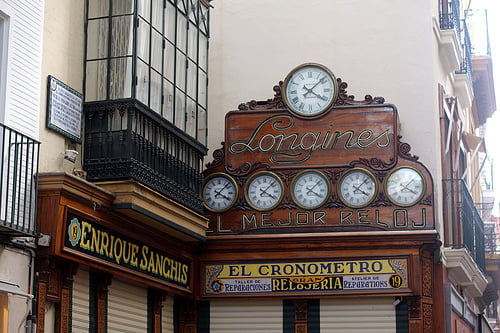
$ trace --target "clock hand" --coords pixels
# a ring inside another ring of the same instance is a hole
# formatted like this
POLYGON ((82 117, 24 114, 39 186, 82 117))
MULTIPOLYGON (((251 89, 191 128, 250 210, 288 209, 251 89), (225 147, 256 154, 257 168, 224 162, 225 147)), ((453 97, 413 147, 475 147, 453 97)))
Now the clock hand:
POLYGON ((410 192, 414 193, 412 194, 417 194, 417 192, 407 187, 409 184, 409 183, 405 185, 401 184, 400 185, 402 188, 402 190, 406 189, 407 190, 410 192))
POLYGON ((358 188, 357 186, 353 184, 353 186, 355 189, 353 192, 353 193, 357 191, 362 193, 363 194, 367 196, 368 196, 370 195, 366 192, 360 189, 361 185, 361 183, 358 188))
POLYGON ((223 195, 222 194, 221 192, 231 183, 227 182, 224 187, 219 190, 220 191, 214 190, 215 192, 215 196, 219 195, 223 195))
POLYGON ((260 189, 261 193, 261 198, 263 195, 264 194, 265 194, 269 197, 274 198, 272 199, 276 199, 277 198, 273 195, 269 193, 265 190, 264 189, 260 189))

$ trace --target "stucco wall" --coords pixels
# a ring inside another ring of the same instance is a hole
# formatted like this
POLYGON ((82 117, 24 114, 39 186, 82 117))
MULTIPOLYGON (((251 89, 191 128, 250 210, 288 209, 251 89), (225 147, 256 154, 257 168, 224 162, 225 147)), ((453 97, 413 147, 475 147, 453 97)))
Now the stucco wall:
POLYGON ((43 53, 40 97, 41 101, 40 120, 40 139, 42 143, 40 153, 40 172, 61 171, 72 172, 74 168, 81 169, 81 150, 75 164, 64 159, 64 150, 69 149, 80 148, 71 146, 71 141, 59 134, 46 128, 47 79, 48 75, 52 75, 80 93, 83 91, 84 41, 85 1, 77 0, 60 1, 56 0, 46 0, 45 9, 45 18, 43 40, 43 53))

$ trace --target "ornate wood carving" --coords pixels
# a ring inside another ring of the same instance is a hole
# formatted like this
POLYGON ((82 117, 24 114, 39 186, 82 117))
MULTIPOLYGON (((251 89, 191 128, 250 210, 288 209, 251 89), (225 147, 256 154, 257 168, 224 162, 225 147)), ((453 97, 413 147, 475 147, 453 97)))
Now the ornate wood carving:
POLYGON ((96 279, 97 283, 96 289, 97 297, 97 333, 106 333, 107 311, 107 304, 108 288, 110 284, 111 286, 112 280, 112 275, 103 273, 98 275, 96 279))
POLYGON ((300 332, 307 333, 308 310, 308 301, 306 300, 295 300, 293 301, 295 312, 295 332, 300 332))
POLYGON ((433 326, 433 308, 432 304, 425 303, 422 305, 423 319, 423 332, 426 333, 434 333, 433 326))
POLYGON ((422 260, 422 296, 432 298, 433 292, 433 264, 431 259, 429 258, 425 258, 425 256, 422 260))
POLYGON ((37 297, 38 301, 37 316, 37 332, 42 333, 46 332, 45 331, 45 319, 46 305, 47 287, 47 283, 44 281, 40 280, 39 282, 38 289, 38 293, 37 297))
POLYGON ((416 296, 412 296, 414 297, 409 297, 407 298, 408 310, 408 317, 411 319, 419 319, 421 314, 421 301, 420 297, 416 296))
POLYGON ((197 329, 197 317, 196 302, 189 300, 179 300, 179 333, 195 333, 197 329))
MULTIPOLYGON (((275 94, 273 98, 261 101, 252 100, 246 103, 242 103, 238 106, 238 110, 242 111, 253 110, 265 110, 285 108, 286 107, 283 101, 282 92, 283 81, 279 81, 279 83, 272 88, 275 94)), ((364 105, 383 104, 386 100, 382 97, 373 97, 370 95, 365 95, 364 100, 355 100, 354 95, 348 95, 347 91, 348 83, 343 82, 341 78, 337 78, 339 90, 338 96, 333 106, 352 105, 364 105)))

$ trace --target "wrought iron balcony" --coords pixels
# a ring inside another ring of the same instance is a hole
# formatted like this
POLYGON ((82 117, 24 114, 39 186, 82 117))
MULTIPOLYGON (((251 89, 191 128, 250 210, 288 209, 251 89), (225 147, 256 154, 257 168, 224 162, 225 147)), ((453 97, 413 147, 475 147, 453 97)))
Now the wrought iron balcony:
POLYGON ((463 19, 462 21, 462 31, 461 35, 462 37, 461 41, 462 51, 462 61, 458 73, 464 74, 468 75, 470 82, 474 82, 472 80, 472 46, 470 36, 468 30, 467 25, 463 19))
POLYGON ((467 249, 471 256, 482 271, 485 272, 485 245, 484 224, 476 208, 469 191, 465 183, 462 179, 445 179, 443 182, 445 230, 444 241, 444 246, 454 248, 463 248, 467 249))
POLYGON ((136 100, 129 99, 104 102, 90 102, 84 104, 85 120, 85 137, 84 168, 87 173, 87 180, 95 182, 102 181, 132 179, 197 212, 202 212, 202 203, 199 193, 202 177, 201 172, 202 160, 207 150, 202 144, 173 126, 166 120, 136 100))
POLYGON ((458 0, 442 0, 442 3, 440 17, 440 28, 444 30, 451 29, 455 29, 460 38, 460 4, 458 0))
POLYGON ((38 172, 39 154, 39 142, 36 141, 4 125, 0 124, 0 210, 0 235, 15 236, 34 236, 36 232, 36 222, 35 222, 37 202, 37 182, 36 177, 38 172))

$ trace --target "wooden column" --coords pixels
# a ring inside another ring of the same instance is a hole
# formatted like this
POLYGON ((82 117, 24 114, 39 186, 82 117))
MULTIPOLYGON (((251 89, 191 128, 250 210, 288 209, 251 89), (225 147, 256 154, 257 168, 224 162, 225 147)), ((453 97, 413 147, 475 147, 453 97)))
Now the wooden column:
POLYGON ((112 275, 103 273, 101 274, 96 274, 94 278, 96 283, 96 323, 96 333, 106 333, 107 329, 107 305, 108 287, 112 282, 112 275))
POLYGON ((306 300, 295 300, 293 301, 295 312, 295 332, 298 333, 307 333, 308 329, 307 325, 308 321, 308 301, 306 300))
POLYGON ((179 333, 197 333, 197 307, 196 302, 189 300, 182 300, 178 302, 179 306, 179 333))

